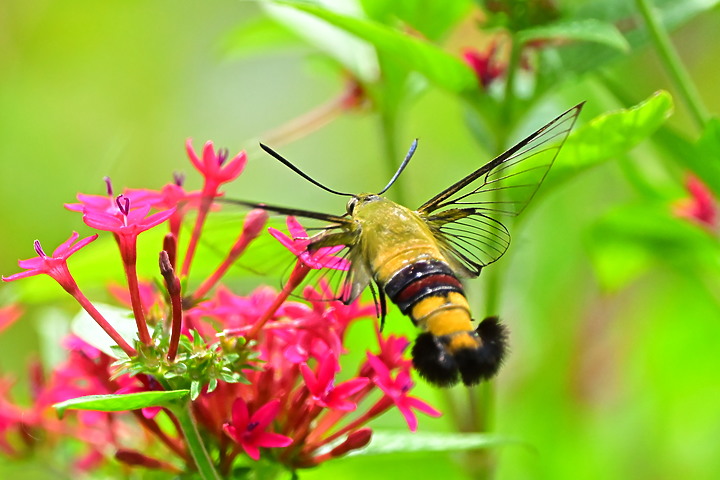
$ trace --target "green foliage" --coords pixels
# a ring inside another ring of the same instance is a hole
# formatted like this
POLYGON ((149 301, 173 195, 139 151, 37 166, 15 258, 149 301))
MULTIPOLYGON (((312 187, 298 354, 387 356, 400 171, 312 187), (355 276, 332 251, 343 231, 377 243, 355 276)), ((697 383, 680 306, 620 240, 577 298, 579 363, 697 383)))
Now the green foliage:
POLYGON ((170 391, 154 391, 123 394, 95 395, 85 396, 76 398, 52 405, 56 410, 59 417, 62 418, 66 410, 84 410, 108 412, 118 412, 136 410, 151 407, 168 407, 175 404, 179 401, 188 397, 189 390, 172 390, 170 391))
POLYGON ((189 389, 191 402, 196 399, 206 386, 208 394, 215 390, 219 380, 228 383, 249 383, 242 373, 242 370, 255 368, 252 363, 257 358, 258 353, 250 349, 242 337, 222 337, 216 342, 209 344, 195 331, 191 331, 192 339, 181 334, 177 356, 172 360, 167 360, 169 336, 163 332, 162 326, 158 325, 153 334, 154 344, 148 347, 137 341, 138 356, 131 358, 122 358, 115 363, 119 368, 117 375, 128 373, 132 375, 147 374, 173 389, 189 389))

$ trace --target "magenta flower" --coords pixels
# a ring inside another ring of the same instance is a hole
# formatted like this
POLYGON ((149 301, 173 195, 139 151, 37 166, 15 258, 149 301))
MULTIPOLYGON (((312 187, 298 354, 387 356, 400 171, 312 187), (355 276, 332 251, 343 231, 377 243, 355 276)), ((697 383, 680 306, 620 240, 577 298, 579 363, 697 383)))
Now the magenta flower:
POLYGON ((203 176, 205 180, 205 185, 203 189, 203 194, 207 194, 211 192, 214 196, 220 184, 231 181, 238 177, 243 170, 247 161, 246 152, 241 152, 228 162, 226 162, 229 152, 225 149, 221 149, 216 152, 211 141, 205 143, 202 154, 202 159, 199 159, 192 146, 192 139, 186 140, 186 149, 189 157, 192 163, 195 167, 203 176))
POLYGON ((278 414, 280 410, 280 400, 273 400, 262 406, 251 417, 246 403, 242 398, 238 398, 232 405, 232 421, 223 425, 224 431, 237 443, 241 446, 248 456, 255 460, 259 460, 260 456, 259 448, 286 447, 292 443, 292 439, 286 436, 275 433, 265 431, 278 414))
MULTIPOLYGON (((113 195, 113 190, 109 178, 106 177, 107 191, 108 195, 94 195, 78 193, 76 197, 80 203, 67 203, 64 205, 68 210, 85 213, 89 211, 102 212, 110 214, 117 212, 117 206, 116 199, 113 195)), ((147 205, 154 206, 161 200, 161 193, 152 190, 140 189, 135 190, 126 190, 122 197, 129 199, 134 208, 147 205)))
POLYGON ((166 221, 175 211, 175 207, 148 216, 151 206, 146 204, 134 209, 132 209, 130 198, 120 195, 116 199, 117 210, 110 213, 98 210, 84 210, 83 220, 91 227, 101 230, 110 231, 115 234, 123 261, 129 289, 133 311, 137 325, 139 338, 143 344, 149 345, 151 341, 142 305, 136 269, 137 251, 137 235, 166 221))
MULTIPOLYGON (((404 352, 411 343, 406 337, 390 335, 384 339, 378 332, 378 340, 380 351, 376 358, 382 362, 388 370, 393 370, 397 368, 404 370, 408 370, 413 362, 404 357, 404 352)), ((370 372, 375 369, 367 362, 361 372, 361 375, 371 376, 370 372)))
POLYGON ((291 236, 288 236, 276 229, 272 228, 268 229, 269 233, 298 258, 303 264, 312 269, 318 269, 327 268, 346 271, 350 266, 350 262, 343 258, 332 255, 346 248, 342 245, 331 247, 323 247, 311 252, 307 250, 310 241, 307 232, 293 216, 287 216, 286 223, 291 236))
POLYGON ((418 423, 413 408, 433 417, 440 417, 442 413, 417 398, 411 397, 408 394, 414 385, 411 379, 408 369, 400 370, 394 380, 390 375, 390 371, 384 363, 377 357, 368 353, 367 358, 375 373, 372 380, 398 408, 405 418, 411 431, 416 431, 418 423))
POLYGON ((164 222, 174 213, 175 208, 171 208, 148 216, 151 207, 147 204, 134 208, 135 206, 127 196, 119 195, 116 199, 116 209, 111 213, 98 210, 85 210, 83 217, 84 222, 89 226, 98 230, 110 231, 122 238, 135 237, 139 234, 164 222))
POLYGON ((39 241, 35 239, 34 246, 38 256, 30 259, 18 261, 18 265, 28 270, 7 277, 3 276, 3 281, 13 281, 19 279, 41 274, 47 274, 55 280, 67 290, 77 288, 76 284, 69 271, 66 262, 68 257, 87 245, 96 239, 97 235, 90 236, 76 242, 79 237, 79 233, 73 232, 69 239, 54 250, 52 256, 46 255, 39 241))
POLYGON ((339 370, 339 365, 336 357, 333 353, 329 353, 322 359, 318 360, 317 376, 305 363, 300 366, 301 372, 309 391, 312 395, 315 402, 320 406, 341 411, 351 411, 356 409, 356 403, 348 399, 349 397, 363 389, 370 381, 368 378, 356 378, 342 383, 336 386, 334 384, 335 373, 339 370))
POLYGON ((711 191, 699 178, 694 175, 688 175, 686 182, 686 188, 690 195, 690 198, 684 199, 676 203, 673 207, 674 212, 676 216, 690 220, 708 228, 715 229, 718 225, 718 207, 716 199, 711 191))

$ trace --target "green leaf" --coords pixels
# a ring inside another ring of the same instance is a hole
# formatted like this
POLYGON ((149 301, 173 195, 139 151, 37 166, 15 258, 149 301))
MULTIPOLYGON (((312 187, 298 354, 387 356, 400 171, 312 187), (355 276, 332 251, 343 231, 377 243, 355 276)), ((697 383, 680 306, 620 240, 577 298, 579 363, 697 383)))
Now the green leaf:
POLYGON ((603 114, 597 117, 571 134, 566 141, 541 191, 547 192, 554 186, 586 169, 624 154, 650 135, 662 125, 673 109, 671 96, 666 91, 659 91, 643 102, 633 107, 603 114))
POLYGON ((568 20, 556 22, 524 30, 518 32, 518 39, 523 43, 539 40, 551 40, 555 39, 568 40, 574 40, 591 42, 608 46, 622 52, 626 52, 630 50, 630 45, 614 24, 594 19, 586 19, 582 20, 568 20))
POLYGON ((187 390, 174 390, 170 391, 154 391, 125 394, 94 395, 79 397, 52 405, 57 411, 59 417, 62 418, 66 410, 85 410, 109 412, 114 412, 135 410, 144 408, 161 406, 166 407, 171 405, 180 399, 186 398, 190 392, 187 390))
POLYGON ((686 220, 672 217, 672 204, 668 202, 645 202, 627 205, 612 210, 602 218, 589 230, 587 240, 596 273, 603 287, 609 290, 615 290, 623 287, 658 264, 662 264, 674 267, 683 272, 697 272, 703 269, 710 269, 716 276, 718 267, 717 262, 707 260, 718 257, 720 246, 716 238, 710 235, 700 227, 686 220))
MULTIPOLYGON (((308 43, 313 45, 339 63, 357 78, 369 83, 377 81, 378 71, 376 53, 372 46, 353 35, 323 20, 292 7, 270 0, 261 0, 259 3, 269 16, 289 29, 308 43)), ((358 9, 354 4, 343 3, 342 7, 358 9)))
MULTIPOLYGON (((639 21, 635 3, 624 0, 592 0, 581 4, 574 14, 575 20, 592 19, 608 23, 626 25, 625 39, 634 50, 649 43, 649 35, 643 22, 639 21)), ((590 43, 585 43, 564 46, 558 50, 561 60, 558 65, 560 75, 566 74, 568 70, 580 73, 597 70, 608 63, 621 57, 623 52, 615 48, 609 48, 606 44, 590 43)), ((690 0, 686 1, 666 0, 653 0, 653 7, 659 14, 665 27, 669 31, 673 31, 694 17, 716 6, 720 0, 690 0)))
MULTIPOLYGON (((77 336, 87 343, 113 358, 117 358, 117 353, 111 348, 117 345, 85 310, 81 310, 71 321, 71 331, 77 336)), ((137 326, 132 311, 127 309, 100 303, 92 303, 102 315, 129 344, 133 346, 137 338, 137 326)))
POLYGON ((439 452, 448 451, 452 452, 496 447, 513 444, 518 445, 526 444, 517 438, 492 434, 470 433, 450 433, 392 432, 374 431, 371 443, 365 448, 350 452, 348 456, 359 455, 373 455, 406 452, 439 452))
POLYGON ((285 5, 314 16, 370 43, 381 53, 393 58, 397 63, 409 71, 416 71, 438 86, 454 92, 468 91, 477 89, 477 80, 471 68, 466 65, 458 58, 447 53, 438 47, 434 45, 374 21, 343 15, 315 5, 294 1, 277 1, 276 5, 285 5))

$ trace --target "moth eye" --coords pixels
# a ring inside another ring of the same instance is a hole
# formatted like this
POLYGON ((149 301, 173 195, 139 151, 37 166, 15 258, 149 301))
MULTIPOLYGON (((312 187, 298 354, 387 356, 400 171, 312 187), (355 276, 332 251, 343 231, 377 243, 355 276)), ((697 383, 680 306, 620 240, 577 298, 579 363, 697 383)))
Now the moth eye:
POLYGON ((357 203, 357 199, 355 198, 351 198, 348 202, 346 206, 346 210, 348 214, 352 214, 355 207, 357 203))

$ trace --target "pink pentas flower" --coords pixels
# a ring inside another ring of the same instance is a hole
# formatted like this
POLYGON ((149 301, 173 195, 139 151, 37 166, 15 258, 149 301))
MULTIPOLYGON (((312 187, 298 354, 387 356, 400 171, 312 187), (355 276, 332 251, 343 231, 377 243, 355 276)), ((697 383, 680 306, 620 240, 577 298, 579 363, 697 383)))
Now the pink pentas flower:
POLYGON ((367 358, 375 373, 371 380, 383 391, 386 397, 393 401, 405 418, 411 431, 416 431, 418 422, 413 409, 415 409, 433 417, 438 417, 443 414, 419 399, 409 396, 409 392, 414 385, 411 379, 408 369, 403 369, 399 371, 395 378, 392 378, 390 370, 387 367, 378 357, 368 353, 367 358))
POLYGON ((363 389, 370 381, 368 378, 358 378, 352 379, 335 386, 334 382, 336 374, 340 367, 334 353, 330 352, 323 358, 318 359, 317 372, 313 372, 306 363, 300 365, 301 372, 304 380, 315 402, 320 406, 341 411, 351 411, 355 410, 357 406, 355 402, 351 401, 349 397, 363 389))
POLYGON ((69 239, 55 249, 50 257, 43 250, 39 241, 35 239, 34 246, 38 256, 30 259, 17 261, 19 266, 27 270, 7 277, 3 276, 3 281, 11 281, 41 274, 47 274, 59 283, 66 289, 77 287, 68 269, 66 261, 70 256, 96 239, 98 235, 93 235, 78 241, 79 233, 73 232, 69 239))
POLYGON ((131 202, 131 199, 123 195, 119 195, 116 199, 116 209, 111 213, 99 211, 85 211, 83 218, 84 222, 89 226, 98 230, 110 231, 117 234, 122 237, 134 237, 141 233, 162 223, 168 219, 174 212, 176 208, 171 208, 148 216, 150 209, 150 205, 142 205, 136 208, 131 202))
MULTIPOLYGON (((200 303, 192 309, 201 315, 210 317, 217 321, 221 329, 234 331, 243 327, 248 327, 256 322, 272 304, 277 294, 273 288, 264 286, 256 289, 248 296, 236 295, 226 287, 220 286, 211 298, 200 303)), ((287 302, 275 312, 278 317, 283 316, 288 308, 302 308, 309 311, 308 307, 294 302, 287 302)))
POLYGON ((226 149, 222 149, 215 151, 213 144, 210 140, 204 145, 202 153, 202 159, 198 157, 192 146, 192 139, 186 140, 186 149, 189 157, 193 165, 203 176, 205 180, 205 185, 203 189, 204 194, 212 193, 214 195, 219 185, 233 180, 238 177, 243 170, 247 161, 246 152, 241 152, 229 161, 227 161, 229 153, 226 149))
POLYGON ((718 204, 711 190, 697 176, 690 174, 686 180, 686 188, 691 197, 684 199, 674 204, 673 209, 675 215, 698 223, 705 227, 714 228, 718 226, 718 204))
MULTIPOLYGON (((111 214, 115 213, 117 209, 116 197, 113 196, 113 189, 108 177, 105 178, 108 195, 95 195, 78 193, 76 197, 80 203, 66 203, 64 206, 69 210, 84 213, 87 211, 103 212, 111 214)), ((161 200, 161 193, 153 190, 141 189, 131 190, 127 188, 122 195, 130 201, 134 208, 147 205, 154 206, 161 200)))
POLYGON ((408 370, 412 362, 403 355, 410 343, 410 342, 406 337, 390 335, 384 339, 379 333, 378 336, 380 351, 376 357, 390 370, 398 368, 408 370))
POLYGON ((269 233, 298 258, 303 264, 312 269, 318 269, 327 268, 344 271, 348 270, 350 266, 350 262, 343 258, 334 256, 334 254, 339 252, 346 247, 342 245, 330 247, 323 247, 311 252, 307 248, 310 243, 310 240, 305 230, 293 216, 287 216, 286 223, 291 236, 288 236, 276 229, 272 228, 268 229, 269 233))
POLYGON ((283 435, 266 431, 280 411, 280 400, 273 400, 260 407, 257 411, 250 415, 247 403, 242 398, 238 398, 232 405, 232 421, 224 424, 223 429, 234 441, 240 445, 252 460, 259 460, 260 456, 259 448, 286 447, 292 443, 292 439, 283 435))
POLYGON ((377 314, 374 303, 365 304, 360 302, 358 298, 348 304, 337 299, 338 294, 334 293, 327 282, 322 279, 319 283, 319 289, 312 286, 306 286, 303 292, 303 297, 313 305, 313 309, 324 317, 324 319, 336 326, 339 332, 342 336, 350 322, 358 318, 373 317, 377 314))

